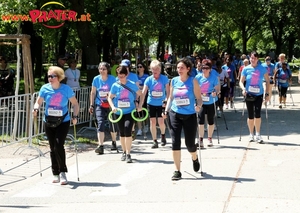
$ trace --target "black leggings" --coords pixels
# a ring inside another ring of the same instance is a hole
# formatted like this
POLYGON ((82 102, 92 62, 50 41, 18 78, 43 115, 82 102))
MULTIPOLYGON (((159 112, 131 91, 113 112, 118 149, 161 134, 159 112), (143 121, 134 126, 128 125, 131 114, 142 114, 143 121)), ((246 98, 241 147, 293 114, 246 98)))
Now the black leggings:
POLYGON ((263 95, 259 95, 261 96, 257 96, 255 101, 246 101, 246 103, 248 114, 248 118, 250 119, 254 119, 254 115, 256 119, 261 117, 261 110, 263 99, 263 95), (255 111, 255 115, 254 113, 255 111))
POLYGON ((118 121, 118 125, 120 133, 120 137, 131 137, 132 135, 131 136, 132 129, 134 122, 133 117, 132 119, 131 113, 127 114, 123 114, 123 115, 119 122, 118 121))
POLYGON ((171 110, 170 110, 169 114, 169 118, 167 121, 169 125, 170 128, 170 132, 172 140, 172 151, 181 150, 181 132, 183 127, 185 139, 185 144, 189 152, 194 152, 198 149, 197 148, 195 144, 195 140, 197 129, 197 121, 196 112, 195 114, 185 115, 177 113, 171 110))
POLYGON ((283 97, 286 98, 287 91, 288 87, 286 87, 278 86, 279 97, 283 97))
POLYGON ((215 109, 214 104, 211 104, 207 105, 202 105, 202 107, 198 115, 199 119, 199 125, 204 125, 205 121, 205 114, 207 114, 207 119, 208 125, 213 125, 214 123, 215 109))
POLYGON ((66 137, 68 133, 70 124, 70 120, 62 123, 58 126, 54 128, 48 127, 47 127, 45 121, 44 124, 45 132, 48 139, 49 140, 50 150, 51 166, 53 175, 59 175, 61 171, 62 172, 67 172, 66 160, 66 156, 64 146, 66 137))

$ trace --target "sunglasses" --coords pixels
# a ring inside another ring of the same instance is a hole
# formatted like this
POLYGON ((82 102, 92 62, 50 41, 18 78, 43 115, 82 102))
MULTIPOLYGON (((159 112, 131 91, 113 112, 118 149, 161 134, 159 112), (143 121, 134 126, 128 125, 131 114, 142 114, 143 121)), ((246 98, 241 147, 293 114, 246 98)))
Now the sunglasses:
POLYGON ((47 75, 49 76, 47 77, 52 79, 58 76, 56 75, 47 75))
POLYGON ((209 67, 202 67, 202 70, 209 70, 211 68, 209 67))
POLYGON ((137 66, 137 68, 143 68, 143 66, 137 66))

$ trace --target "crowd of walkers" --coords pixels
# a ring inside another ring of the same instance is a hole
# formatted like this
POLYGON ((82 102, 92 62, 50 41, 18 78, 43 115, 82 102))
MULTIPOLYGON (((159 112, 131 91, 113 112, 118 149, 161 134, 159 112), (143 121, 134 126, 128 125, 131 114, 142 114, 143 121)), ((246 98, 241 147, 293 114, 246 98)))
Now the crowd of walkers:
MULTIPOLYGON (((191 155, 192 166, 195 172, 199 172, 200 164, 197 153, 197 148, 204 148, 205 144, 209 147, 214 146, 213 137, 217 117, 224 116, 224 110, 235 109, 234 102, 237 85, 244 97, 243 109, 245 105, 248 112, 247 124, 249 129, 249 142, 257 141, 262 144, 263 140, 260 134, 261 122, 261 109, 263 105, 271 105, 271 94, 277 88, 279 100, 279 108, 286 107, 286 100, 287 90, 291 82, 292 74, 284 54, 280 54, 278 62, 273 65, 270 56, 266 57, 264 63, 260 62, 258 54, 254 51, 250 53, 248 58, 245 54, 238 58, 226 53, 220 57, 210 57, 189 56, 176 60, 176 74, 169 69, 171 65, 167 60, 165 64, 158 60, 152 60, 149 67, 141 62, 137 63, 136 72, 131 71, 132 65, 129 59, 122 60, 116 68, 116 76, 111 76, 111 65, 106 62, 101 62, 98 67, 99 75, 94 77, 92 84, 89 113, 95 114, 97 123, 97 136, 99 144, 95 151, 98 155, 104 154, 105 123, 108 119, 112 139, 111 150, 118 150, 117 143, 117 134, 119 137, 122 151, 121 160, 132 164, 131 150, 132 142, 136 137, 146 133, 149 125, 153 143, 151 148, 156 149, 160 146, 165 146, 167 142, 165 133, 167 128, 171 137, 172 153, 175 169, 171 180, 181 180, 181 135, 184 131, 185 146, 191 155), (158 128, 160 135, 160 143, 158 139, 158 128), (207 131, 207 139, 204 135, 207 131)), ((60 67, 52 67, 48 72, 47 76, 50 83, 43 86, 33 112, 36 115, 43 100, 51 100, 46 107, 46 116, 55 116, 56 112, 63 119, 62 123, 53 127, 47 125, 49 117, 44 118, 44 122, 47 127, 46 135, 51 139, 50 143, 53 147, 51 151, 52 170, 55 177, 54 182, 59 182, 60 177, 66 184, 66 173, 65 156, 61 153, 65 150, 60 146, 56 147, 54 135, 56 134, 60 141, 64 141, 65 133, 55 132, 52 128, 59 129, 65 123, 70 121, 70 117, 66 116, 65 105, 69 99, 75 107, 75 116, 73 113, 73 123, 77 123, 78 105, 74 93, 70 92, 55 100, 49 96, 60 92, 61 85, 57 83, 64 76, 60 67)))

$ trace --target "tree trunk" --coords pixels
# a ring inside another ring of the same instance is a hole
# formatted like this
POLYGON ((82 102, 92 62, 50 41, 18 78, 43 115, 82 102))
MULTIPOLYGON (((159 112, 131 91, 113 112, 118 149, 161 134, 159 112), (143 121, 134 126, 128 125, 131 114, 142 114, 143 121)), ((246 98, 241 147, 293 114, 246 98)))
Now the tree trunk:
POLYGON ((65 55, 66 53, 66 46, 67 40, 69 33, 69 29, 67 21, 61 30, 61 36, 60 36, 58 44, 59 44, 58 49, 58 55, 56 56, 61 55, 65 55))
POLYGON ((112 34, 111 28, 110 30, 108 27, 105 27, 104 30, 102 38, 103 38, 103 61, 105 61, 109 63, 111 62, 109 61, 111 61, 109 57, 110 57, 110 50, 112 34))
MULTIPOLYGON (((97 43, 91 32, 89 27, 90 23, 87 21, 77 21, 76 24, 78 35, 81 41, 82 45, 83 54, 82 55, 83 61, 85 61, 87 65, 98 65, 99 61, 99 56, 97 50, 97 43)), ((69 1, 72 5, 72 10, 76 11, 77 13, 77 17, 79 17, 83 14, 84 15, 85 13, 84 0, 69 0, 69 1)))

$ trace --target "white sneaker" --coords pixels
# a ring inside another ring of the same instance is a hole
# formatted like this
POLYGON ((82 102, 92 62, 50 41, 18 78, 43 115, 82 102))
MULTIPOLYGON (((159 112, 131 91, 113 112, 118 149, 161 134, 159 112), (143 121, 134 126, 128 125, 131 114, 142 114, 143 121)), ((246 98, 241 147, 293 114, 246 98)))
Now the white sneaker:
POLYGON ((228 104, 226 104, 226 109, 228 109, 228 104))
POLYGON ((61 172, 60 175, 60 181, 61 185, 67 185, 68 183, 67 178, 65 172, 61 172))
POLYGON ((143 135, 142 134, 142 130, 139 129, 136 135, 139 136, 143 135))
POLYGON ((212 147, 213 145, 212 139, 208 139, 208 147, 212 147))
POLYGON ((53 175, 53 178, 52 183, 59 183, 60 182, 60 178, 59 175, 53 175))
POLYGON ((221 113, 220 109, 217 113, 217 117, 220 118, 221 118, 221 113))
POLYGON ((263 141, 262 137, 260 136, 262 135, 256 135, 256 140, 258 143, 262 143, 263 141))
POLYGON ((283 104, 283 108, 286 108, 286 104, 283 104))
POLYGON ((249 137, 249 142, 254 142, 254 136, 250 134, 249 137))

